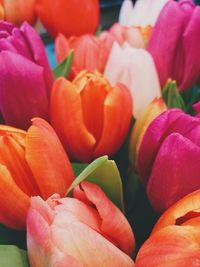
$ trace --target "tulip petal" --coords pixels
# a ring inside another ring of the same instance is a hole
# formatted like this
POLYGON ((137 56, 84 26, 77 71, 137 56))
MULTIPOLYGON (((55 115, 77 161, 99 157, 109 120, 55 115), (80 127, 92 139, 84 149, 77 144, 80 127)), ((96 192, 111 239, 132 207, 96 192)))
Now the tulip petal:
POLYGON ((59 33, 57 37, 56 36, 55 45, 55 52, 57 61, 60 63, 66 58, 70 50, 70 48, 68 40, 62 33, 59 33))
POLYGON ((108 94, 105 100, 104 105, 104 115, 103 128, 101 136, 98 144, 96 148, 94 153, 95 157, 98 157, 105 154, 109 156, 114 155, 121 146, 128 132, 132 116, 133 105, 132 102, 132 97, 129 91, 125 86, 121 84, 117 84, 108 94), (123 112, 124 119, 122 121, 121 116, 123 112), (111 126, 113 123, 114 127, 111 126))
POLYGON ((143 245, 139 251, 136 260, 136 267, 142 267, 146 266, 151 267, 159 266, 166 267, 186 267, 190 266, 192 267, 199 266, 200 262, 200 248, 199 243, 200 233, 199 228, 197 228, 186 226, 169 226, 157 232, 150 237, 143 245))
POLYGON ((180 90, 187 89, 191 86, 196 83, 197 79, 199 78, 200 70, 200 66, 198 58, 199 57, 197 45, 198 44, 200 43, 200 33, 199 35, 200 29, 200 7, 196 7, 189 22, 185 31, 183 35, 183 46, 185 58, 185 62, 184 63, 185 65, 183 77, 181 77, 180 90))
MULTIPOLYGON (((164 214, 160 217, 153 230, 153 233, 163 228, 168 226, 177 224, 178 220, 179 222, 181 217, 182 219, 188 217, 188 214, 194 213, 200 209, 200 190, 198 190, 184 197, 178 201, 163 213, 164 214)), ((193 218, 193 216, 190 217, 193 218)))
POLYGON ((130 0, 124 0, 121 7, 119 15, 119 23, 122 25, 127 26, 131 26, 131 22, 130 24, 132 14, 133 12, 133 2, 130 0))
POLYGON ((0 213, 0 222, 8 226, 9 227, 16 229, 21 229, 25 228, 25 225, 27 212, 29 205, 29 198, 16 184, 11 176, 10 172, 8 170, 5 166, 1 165, 0 166, 0 204, 1 208, 0 213))
POLYGON ((46 199, 54 193, 58 193, 62 196, 64 196, 68 188, 71 184, 74 178, 73 170, 66 154, 56 134, 50 125, 45 121, 39 118, 32 119, 32 125, 29 129, 27 133, 26 144, 26 159, 34 175, 36 181, 40 190, 42 197, 46 199))
POLYGON ((64 146, 67 151, 68 155, 72 158, 84 162, 89 162, 93 158, 93 154, 94 146, 96 142, 94 137, 89 132, 84 125, 80 94, 79 93, 77 88, 71 83, 63 78, 60 78, 55 81, 54 86, 52 91, 51 102, 51 122, 64 146))
POLYGON ((159 150, 153 166, 147 187, 147 193, 151 203, 155 210, 159 212, 162 212, 182 197, 193 191, 198 189, 200 187, 199 172, 199 168, 200 148, 192 143, 191 141, 181 135, 177 133, 173 133, 167 137, 161 146, 159 150))
POLYGON ((28 45, 29 45, 33 55, 34 59, 36 63, 43 67, 45 80, 46 85, 47 89, 47 95, 50 97, 52 85, 53 83, 53 74, 51 70, 45 50, 45 48, 41 38, 40 37, 37 33, 28 23, 24 22, 21 27, 20 29, 24 34, 24 36, 27 41, 28 45))
POLYGON ((169 1, 165 6, 161 13, 155 26, 152 33, 147 49, 150 52, 154 59, 160 79, 161 87, 163 87, 166 82, 169 78, 176 79, 179 85, 183 75, 183 68, 180 68, 180 64, 184 62, 180 62, 177 66, 178 77, 174 77, 173 69, 174 65, 175 58, 179 57, 179 59, 183 61, 182 49, 179 46, 184 29, 184 26, 188 19, 186 12, 183 12, 179 5, 174 1, 169 1), (165 29, 163 31, 163 25, 165 25, 165 29), (168 39, 166 42, 166 35, 168 39), (168 56, 162 56, 166 54, 168 56))
POLYGON ((1 86, 0 95, 1 111, 5 120, 7 124, 11 124, 20 128, 26 128, 30 125, 30 121, 33 116, 40 116, 44 118, 48 118, 48 104, 43 76, 43 69, 37 65, 25 58, 20 55, 7 51, 3 51, 0 55, 0 88, 1 86))
POLYGON ((110 242, 95 231, 84 224, 76 220, 70 213, 66 213, 65 220, 65 227, 61 229, 60 225, 56 225, 59 220, 59 214, 57 215, 57 219, 51 227, 52 229, 52 238, 54 245, 58 247, 59 250, 66 254, 68 254, 84 265, 82 266, 91 266, 96 267, 103 266, 107 267, 108 266, 125 267, 134 266, 134 262, 127 255, 121 251, 110 242))
POLYGON ((141 180, 146 184, 151 172, 151 168, 156 156, 159 149, 164 139, 170 134, 174 132, 177 132, 183 135, 187 135, 194 129, 199 126, 199 119, 191 117, 180 110, 176 109, 170 109, 159 116, 151 123, 147 130, 141 143, 138 156, 137 167, 141 180))
POLYGON ((87 198, 94 204, 102 220, 101 229, 102 233, 109 237, 120 249, 132 257, 135 244, 135 242, 133 234, 129 224, 120 210, 112 203, 101 189, 97 185, 87 182, 82 182, 81 187, 85 193, 87 198))

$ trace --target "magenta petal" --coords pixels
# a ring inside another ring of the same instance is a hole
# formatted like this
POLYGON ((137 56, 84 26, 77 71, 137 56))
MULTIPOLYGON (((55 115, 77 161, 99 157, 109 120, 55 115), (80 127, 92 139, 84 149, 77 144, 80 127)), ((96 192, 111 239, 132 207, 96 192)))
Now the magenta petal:
MULTIPOLYGON (((139 175, 142 181, 146 184, 149 176, 150 176, 152 166, 158 151, 162 143, 168 135, 174 132, 179 133, 192 139, 193 137, 192 130, 200 125, 200 120, 191 116, 187 115, 180 110, 176 109, 172 109, 163 113, 154 120, 147 129, 142 141, 139 151, 137 164, 139 175)), ((198 142, 198 140, 195 141, 198 142)))
POLYGON ((0 109, 4 118, 6 123, 20 128, 27 129, 30 125, 30 121, 32 117, 38 116, 48 120, 48 103, 46 89, 43 72, 43 68, 39 66, 27 59, 20 55, 8 51, 4 51, 0 53, 0 89, 0 109))
POLYGON ((28 44, 31 49, 35 62, 41 66, 44 67, 44 74, 47 88, 48 92, 48 96, 50 96, 50 94, 53 82, 53 76, 46 54, 44 45, 40 37, 37 33, 28 23, 24 22, 21 27, 20 30, 23 32, 28 44))
POLYGON ((178 47, 184 28, 183 26, 185 18, 184 14, 178 5, 175 1, 169 1, 162 10, 157 22, 154 28, 147 48, 153 57, 156 65, 162 87, 165 84, 168 78, 172 78, 173 71, 172 68, 174 65, 175 55, 180 47, 178 47))
POLYGON ((9 33, 10 35, 12 32, 12 31, 15 27, 13 24, 5 21, 0 21, 0 31, 5 31, 9 33))
POLYGON ((196 7, 190 20, 189 24, 188 24, 183 36, 183 45, 185 61, 184 64, 185 65, 184 74, 180 84, 180 90, 182 90, 190 88, 196 82, 199 77, 200 73, 200 62, 199 58, 200 44, 200 7, 196 7))
POLYGON ((177 133, 173 133, 164 141, 158 153, 152 169, 151 175, 148 184, 147 189, 147 193, 151 203, 154 209, 158 212, 162 212, 178 200, 187 194, 192 192, 200 188, 200 181, 199 177, 200 171, 200 147, 194 145, 191 141, 177 133))

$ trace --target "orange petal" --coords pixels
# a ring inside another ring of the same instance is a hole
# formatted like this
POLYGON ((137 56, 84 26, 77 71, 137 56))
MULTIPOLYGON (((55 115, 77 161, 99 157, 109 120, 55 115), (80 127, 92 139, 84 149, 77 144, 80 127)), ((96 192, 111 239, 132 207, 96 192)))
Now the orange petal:
POLYGON ((156 224, 153 230, 153 234, 154 233, 163 228, 170 225, 180 224, 179 222, 187 223, 186 222, 186 221, 200 214, 199 212, 200 206, 200 190, 198 190, 181 199, 164 212, 156 224), (195 215, 195 211, 199 213, 195 215), (192 215, 191 211, 192 212, 194 213, 192 215))
POLYGON ((17 186, 6 167, 2 165, 0 165, 0 222, 4 224, 9 227, 16 229, 21 229, 25 228, 26 222, 26 217, 29 205, 29 197, 17 186))
POLYGON ((23 192, 29 196, 33 195, 37 195, 39 194, 39 190, 36 184, 32 173, 25 159, 25 149, 10 135, 3 135, 5 136, 0 136, 0 164, 5 165, 9 171, 16 184, 23 192))
POLYGON ((192 267, 199 266, 200 262, 200 242, 199 244, 200 237, 200 233, 199 228, 196 228, 188 226, 169 226, 159 231, 158 231, 147 240, 140 249, 136 259, 136 267, 142 267, 146 266, 151 267, 188 267, 192 267))
POLYGON ((104 82, 103 76, 94 75, 91 79, 89 79, 86 85, 82 91, 80 92, 81 96, 83 115, 85 125, 88 130, 95 138, 97 143, 98 143, 102 133, 104 117, 104 102, 108 93, 111 89, 109 85, 106 80, 104 82))
POLYGON ((57 133, 61 140, 70 158, 85 162, 89 162, 93 157, 93 152, 94 146, 96 141, 92 134, 89 133, 84 124, 83 117, 80 95, 77 88, 71 83, 63 78, 60 78, 55 81, 52 92, 51 99, 51 118, 52 124, 57 133))
POLYGON ((32 126, 28 129, 26 141, 26 159, 34 175, 36 181, 41 193, 42 197, 46 199, 54 193, 58 193, 62 196, 64 196, 68 188, 71 184, 74 178, 74 176, 71 165, 65 152, 56 134, 51 126, 44 120, 39 118, 32 119, 32 126))
POLYGON ((95 157, 97 157, 105 154, 109 156, 114 154, 120 147, 123 143, 128 131, 130 124, 132 116, 132 97, 130 91, 125 86, 121 84, 117 84, 110 92, 107 97, 104 104, 104 121, 102 134, 99 142, 95 150, 95 157))

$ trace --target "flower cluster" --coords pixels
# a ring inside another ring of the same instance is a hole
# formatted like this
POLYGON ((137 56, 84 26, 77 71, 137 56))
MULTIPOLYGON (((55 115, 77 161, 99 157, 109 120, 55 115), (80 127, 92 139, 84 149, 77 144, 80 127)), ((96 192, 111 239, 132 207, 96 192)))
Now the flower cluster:
POLYGON ((100 14, 109 4, 101 3, 97 0, 58 0, 54 1, 42 0, 13 1, 0 0, 0 185, 0 266, 39 267, 177 267, 200 266, 200 66, 200 7, 191 0, 138 0, 135 5, 129 0, 124 0, 121 7, 119 18, 109 29, 98 29, 100 14), (51 70, 43 40, 37 32, 39 26, 32 27, 38 17, 52 39, 58 66, 51 70))

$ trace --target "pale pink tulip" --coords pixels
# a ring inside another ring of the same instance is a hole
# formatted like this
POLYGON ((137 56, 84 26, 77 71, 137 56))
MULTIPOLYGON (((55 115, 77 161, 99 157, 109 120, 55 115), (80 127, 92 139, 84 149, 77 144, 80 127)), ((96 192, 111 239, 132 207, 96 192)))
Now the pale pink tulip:
POLYGON ((144 27, 149 25, 154 26, 160 13, 160 12, 165 5, 169 0, 138 0, 134 6, 131 0, 124 0, 120 11, 119 20, 120 24, 121 24, 125 26, 131 26, 131 25, 144 27))
POLYGON ((52 196, 47 202, 43 201, 40 197, 34 197, 32 198, 27 220, 27 241, 28 251, 31 267, 67 267, 101 267, 135 267, 134 263, 131 258, 134 247, 134 237, 130 227, 126 219, 119 209, 111 202, 97 185, 87 182, 82 182, 76 191, 75 198, 61 198, 57 195, 52 196))
POLYGON ((130 90, 132 94, 133 100, 134 111, 133 115, 137 118, 141 116, 141 114, 146 107, 152 102, 155 97, 161 97, 161 91, 157 74, 153 60, 150 54, 146 50, 133 48, 126 44, 121 47, 116 43, 114 43, 105 69, 105 75, 108 80, 113 84, 120 82, 126 85, 130 90))

